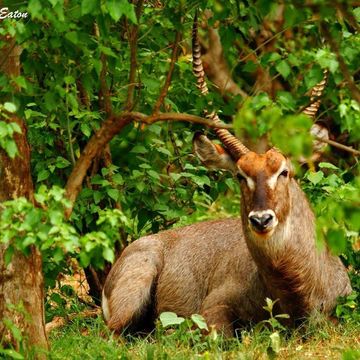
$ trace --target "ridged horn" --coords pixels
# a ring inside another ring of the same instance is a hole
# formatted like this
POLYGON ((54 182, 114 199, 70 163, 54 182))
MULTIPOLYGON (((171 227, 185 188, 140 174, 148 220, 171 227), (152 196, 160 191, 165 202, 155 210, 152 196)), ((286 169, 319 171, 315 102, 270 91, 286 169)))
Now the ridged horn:
POLYGON ((316 114, 321 104, 321 100, 320 97, 322 96, 327 83, 328 77, 328 70, 324 70, 324 77, 322 81, 317 84, 311 89, 310 98, 310 102, 311 102, 302 112, 307 115, 313 119, 315 119, 316 114))
POLYGON ((198 12, 196 9, 194 20, 192 32, 192 48, 193 72, 197 80, 197 86, 200 90, 202 95, 208 94, 208 89, 205 77, 205 73, 203 68, 203 64, 201 58, 201 48, 198 37, 198 12))
MULTIPOLYGON (((198 12, 196 11, 194 19, 193 27, 192 32, 192 46, 193 66, 193 70, 194 74, 197 79, 197 86, 200 90, 202 95, 206 95, 209 92, 205 77, 205 74, 201 57, 201 48, 198 37, 198 12)), ((226 147, 229 151, 234 160, 238 160, 242 156, 250 151, 244 144, 226 129, 222 129, 216 128, 214 131, 219 139, 226 147)), ((206 116, 211 120, 216 123, 221 123, 221 122, 217 114, 215 112, 206 116)))

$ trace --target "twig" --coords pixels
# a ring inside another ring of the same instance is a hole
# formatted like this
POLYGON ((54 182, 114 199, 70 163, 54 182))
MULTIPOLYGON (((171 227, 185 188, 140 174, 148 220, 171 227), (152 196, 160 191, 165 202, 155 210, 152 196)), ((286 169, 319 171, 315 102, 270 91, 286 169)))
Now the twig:
POLYGON ((327 41, 330 46, 331 50, 334 52, 339 63, 340 69, 343 74, 343 75, 347 82, 351 93, 353 98, 358 102, 360 103, 360 91, 358 87, 356 85, 343 58, 340 53, 339 46, 339 45, 332 37, 330 33, 330 31, 327 25, 323 20, 321 23, 322 32, 326 41, 327 41))
POLYGON ((153 110, 153 114, 158 113, 162 105, 167 94, 169 87, 171 83, 172 76, 177 58, 178 51, 178 47, 181 37, 181 32, 177 31, 175 35, 175 39, 173 44, 173 48, 170 65, 166 80, 156 103, 153 110))
MULTIPOLYGON (((102 52, 101 51, 100 59, 102 66, 102 68, 100 74, 100 85, 99 98, 100 106, 105 112, 108 116, 110 115, 112 111, 112 107, 109 88, 108 87, 106 82, 107 68, 107 59, 106 55, 102 52)), ((97 38, 99 42, 100 40, 100 34, 98 26, 96 22, 94 26, 95 30, 95 35, 97 38)))
MULTIPOLYGON (((105 167, 107 168, 109 172, 108 171, 107 177, 112 187, 115 188, 117 187, 113 180, 114 173, 112 169, 113 162, 112 160, 112 156, 110 146, 108 143, 103 150, 102 153, 102 160, 105 167)), ((122 210, 120 201, 115 201, 114 206, 117 210, 122 210)))
POLYGON ((65 317, 54 317, 54 318, 51 322, 47 323, 46 322, 45 329, 47 334, 48 334, 55 329, 64 326, 69 322, 75 319, 76 318, 82 318, 80 319, 89 318, 94 318, 101 315, 101 309, 102 308, 98 307, 90 310, 86 310, 82 312, 78 313, 74 313, 70 314, 65 317))
POLYGON ((354 15, 348 7, 349 5, 340 1, 338 2, 336 2, 336 6, 340 12, 354 29, 356 29, 357 32, 360 32, 360 27, 354 15))
MULTIPOLYGON (((276 33, 274 35, 267 39, 256 47, 253 51, 252 49, 251 52, 247 54, 243 57, 239 59, 233 67, 234 69, 239 63, 243 62, 248 59, 251 55, 255 53, 263 47, 274 39, 279 36, 286 31, 292 27, 294 27, 299 25, 304 22, 302 21, 298 23, 290 26, 288 26, 276 33)), ((303 21, 306 22, 310 22, 308 21, 303 21)))
POLYGON ((3 66, 7 61, 8 58, 12 52, 16 45, 16 43, 14 43, 9 49, 7 55, 6 53, 1 63, 0 64, 0 70, 1 70, 3 66))
POLYGON ((137 47, 139 27, 139 23, 143 4, 144 0, 138 0, 136 6, 136 16, 138 24, 136 25, 128 25, 128 35, 130 50, 130 63, 129 84, 126 105, 125 109, 128 111, 132 110, 134 106, 134 93, 136 84, 135 79, 136 81, 137 61, 137 47))
POLYGON ((68 136, 69 142, 70 154, 72 163, 74 166, 76 162, 75 155, 73 145, 72 132, 71 134, 70 124, 70 120, 68 106, 68 99, 69 87, 67 83, 66 86, 66 96, 65 101, 66 111, 67 129, 68 136))
POLYGON ((204 125, 208 127, 212 128, 233 129, 233 124, 215 123, 210 119, 205 118, 194 115, 185 114, 181 113, 161 113, 155 114, 148 116, 140 113, 132 112, 133 116, 135 121, 142 122, 148 124, 152 124, 159 121, 176 121, 189 122, 197 124, 204 125))
POLYGON ((81 105, 85 106, 86 109, 89 110, 91 109, 90 99, 86 89, 84 87, 81 80, 79 79, 76 80, 76 84, 78 91, 78 99, 81 105))
POLYGON ((315 136, 316 141, 317 140, 328 144, 339 149, 349 152, 353 155, 355 156, 359 156, 360 155, 360 151, 357 150, 352 148, 352 147, 347 146, 332 140, 323 138, 318 136, 315 136))
POLYGON ((181 155, 178 146, 177 146, 175 137, 174 137, 172 124, 173 123, 169 124, 169 134, 170 140, 172 144, 174 151, 175 155, 176 155, 179 166, 182 172, 185 172, 185 169, 183 164, 181 160, 181 155))

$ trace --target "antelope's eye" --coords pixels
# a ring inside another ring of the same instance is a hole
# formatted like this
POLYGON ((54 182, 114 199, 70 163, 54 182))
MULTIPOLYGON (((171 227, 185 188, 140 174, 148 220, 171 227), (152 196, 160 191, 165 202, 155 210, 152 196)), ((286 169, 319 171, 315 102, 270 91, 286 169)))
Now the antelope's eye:
POLYGON ((245 177, 243 176, 239 173, 238 172, 236 176, 238 180, 238 181, 245 180, 245 177))
POLYGON ((287 177, 289 172, 286 168, 285 170, 283 170, 280 174, 280 176, 287 177))

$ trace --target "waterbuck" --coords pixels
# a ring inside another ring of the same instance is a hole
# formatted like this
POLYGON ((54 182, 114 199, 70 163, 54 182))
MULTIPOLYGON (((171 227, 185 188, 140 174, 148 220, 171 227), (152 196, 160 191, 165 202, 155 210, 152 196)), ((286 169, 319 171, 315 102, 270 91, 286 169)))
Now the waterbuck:
MULTIPOLYGON (((216 133, 227 149, 215 145, 204 135, 196 134, 194 138, 194 151, 206 166, 230 170, 239 177, 241 192, 241 219, 231 219, 198 223, 186 227, 165 231, 138 239, 125 249, 110 271, 103 290, 102 306, 105 319, 110 329, 120 332, 129 326, 139 324, 144 326, 146 321, 165 311, 171 311, 185 317, 195 313, 201 313, 209 324, 229 335, 233 334, 234 324, 260 321, 267 316, 262 307, 266 297, 279 300, 279 312, 288 313, 293 321, 300 319, 315 311, 330 313, 335 306, 337 297, 351 293, 351 285, 345 268, 338 257, 333 256, 326 247, 317 250, 315 238, 314 215, 305 195, 294 178, 290 161, 276 149, 271 149, 262 155, 252 152, 226 130, 217 128, 216 133)), ((198 79, 198 85, 204 95, 208 91, 201 62, 195 22, 193 42, 194 56, 194 72, 198 79)), ((319 104, 317 100, 304 111, 309 115, 315 114, 319 104)), ((312 95, 317 96, 323 91, 323 82, 313 89, 312 95)))

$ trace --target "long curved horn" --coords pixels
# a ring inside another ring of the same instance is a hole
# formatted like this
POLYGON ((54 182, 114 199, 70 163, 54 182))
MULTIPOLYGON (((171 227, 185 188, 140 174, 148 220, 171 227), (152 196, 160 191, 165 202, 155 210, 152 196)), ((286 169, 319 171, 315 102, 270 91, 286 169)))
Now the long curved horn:
POLYGON ((328 70, 324 70, 324 77, 322 81, 317 84, 311 89, 310 98, 311 103, 301 112, 309 116, 313 119, 315 119, 316 114, 320 106, 321 102, 320 96, 321 97, 322 96, 327 83, 328 77, 328 70))
MULTIPOLYGON (((201 58, 201 48, 199 43, 198 34, 198 12, 196 11, 194 19, 192 35, 192 44, 193 66, 193 70, 194 74, 197 79, 197 85, 200 90, 202 95, 206 95, 209 91, 206 83, 205 74, 201 58)), ((226 146, 234 160, 237 160, 243 155, 250 151, 244 144, 227 130, 225 129, 215 129, 215 133, 222 143, 226 146)), ((221 121, 216 113, 212 113, 207 116, 216 123, 221 121)))

